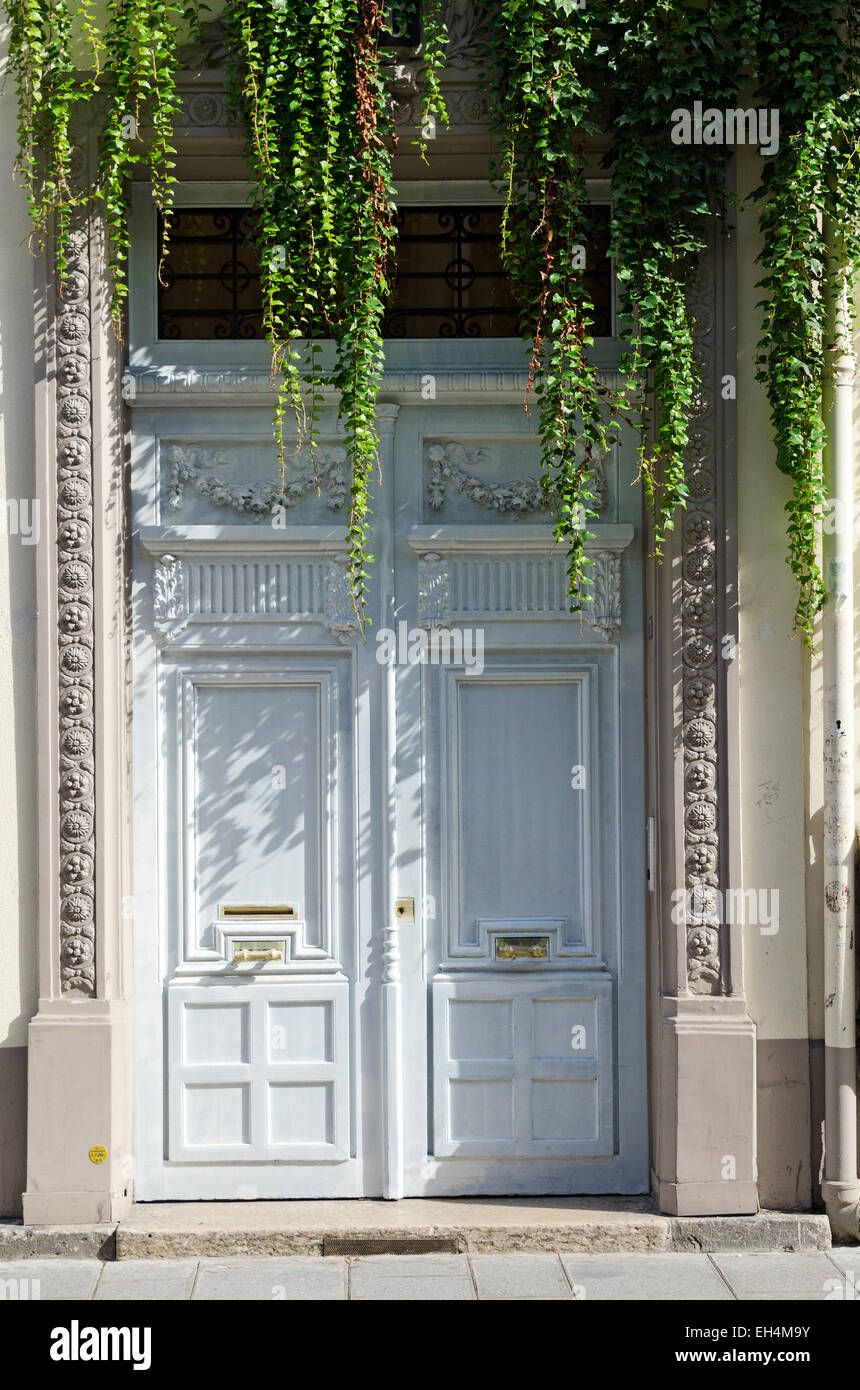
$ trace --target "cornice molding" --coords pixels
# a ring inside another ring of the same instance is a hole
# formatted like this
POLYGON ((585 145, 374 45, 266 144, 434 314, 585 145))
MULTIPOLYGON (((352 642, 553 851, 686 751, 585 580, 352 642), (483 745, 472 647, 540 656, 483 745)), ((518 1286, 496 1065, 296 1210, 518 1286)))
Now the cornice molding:
MULTIPOLYGON (((272 402, 271 378, 268 368, 169 366, 127 367, 123 380, 125 399, 132 408, 180 404, 208 396, 237 397, 248 403, 272 402)), ((529 378, 526 370, 500 367, 487 369, 439 367, 429 365, 419 370, 395 370, 384 374, 380 389, 380 405, 403 400, 431 404, 435 398, 489 393, 521 401, 526 393, 529 378), (427 396, 427 378, 432 378, 435 397, 427 396)), ((601 379, 609 388, 620 389, 627 380, 615 369, 600 370, 601 379)), ((335 401, 338 394, 333 387, 324 385, 320 390, 335 401)))

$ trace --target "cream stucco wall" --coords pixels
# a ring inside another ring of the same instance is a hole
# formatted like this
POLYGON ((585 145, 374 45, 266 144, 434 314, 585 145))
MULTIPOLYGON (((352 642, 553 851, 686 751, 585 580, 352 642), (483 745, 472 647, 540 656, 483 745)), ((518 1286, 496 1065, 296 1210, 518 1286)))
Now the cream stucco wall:
POLYGON ((7 28, 0 29, 0 175, 3 252, 0 258, 0 1215, 19 1214, 25 1155, 27 1024, 36 1006, 36 839, 35 639, 36 633, 35 557, 44 529, 34 498, 33 260, 28 249, 29 221, 24 193, 13 184, 12 170, 16 141, 15 85, 5 71, 7 28))
MULTIPOLYGON (((739 524, 741 824, 744 889, 779 890, 779 930, 766 935, 756 925, 743 927, 745 982, 750 1014, 757 1025, 759 1078, 759 1164, 765 1204, 807 1204, 810 1190, 809 1050, 810 1020, 807 958, 808 893, 816 901, 808 872, 811 856, 808 830, 820 823, 820 795, 812 795, 812 827, 806 823, 810 791, 806 780, 811 738, 814 745, 821 719, 816 705, 813 728, 809 728, 809 684, 820 693, 819 663, 791 633, 797 587, 785 561, 788 483, 775 468, 766 395, 755 379, 754 357, 761 330, 760 290, 755 287, 763 273, 756 260, 761 245, 756 212, 744 199, 760 180, 761 164, 756 152, 738 150, 738 498, 739 524)), ((812 1029, 820 1037, 819 1020, 812 1029)))
POLYGON ((775 468, 765 389, 755 381, 754 357, 761 330, 761 310, 755 307, 762 294, 755 287, 763 272, 755 262, 761 243, 755 214, 742 199, 759 182, 760 160, 745 153, 739 158, 738 259, 738 489, 740 572, 740 646, 742 834, 745 888, 780 889, 780 930, 773 935, 744 931, 746 987, 761 1037, 806 1036, 807 1024, 805 952, 804 693, 809 668, 816 665, 792 631, 797 586, 785 561, 787 548, 785 504, 791 493, 790 483, 775 468))
MULTIPOLYGON (((35 760, 35 547, 14 531, 14 512, 24 503, 33 508, 34 464, 33 261, 27 245, 30 229, 25 195, 11 180, 16 141, 15 84, 5 76, 0 87, 0 179, 2 183, 3 255, 0 259, 0 544, 0 758, 2 762, 0 814, 0 1047, 25 1045, 27 1023, 36 1003, 35 943, 36 865, 35 760)), ((5 75, 6 27, 2 31, 3 71, 5 75)))

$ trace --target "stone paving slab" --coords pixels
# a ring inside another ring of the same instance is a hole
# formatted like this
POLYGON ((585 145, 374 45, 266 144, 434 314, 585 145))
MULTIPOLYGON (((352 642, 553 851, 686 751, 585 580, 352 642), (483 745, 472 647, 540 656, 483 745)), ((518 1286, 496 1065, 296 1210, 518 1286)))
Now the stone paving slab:
POLYGON ((795 1253, 773 1252, 765 1253, 751 1252, 736 1254, 715 1253, 710 1258, 732 1287, 740 1299, 778 1298, 786 1294, 795 1294, 813 1300, 826 1297, 826 1282, 838 1278, 840 1272, 826 1252, 801 1252, 795 1253))
POLYGON ((467 1257, 444 1255, 374 1256, 349 1261, 349 1298, 355 1301, 460 1301, 476 1300, 476 1292, 467 1257))
POLYGON ((197 1279, 192 1297, 194 1301, 211 1300, 250 1301, 339 1301, 347 1298, 347 1268, 345 1260, 337 1257, 322 1258, 295 1256, 286 1258, 200 1260, 197 1279))
MULTIPOLYGON (((828 1291, 820 1290, 816 1292, 782 1291, 760 1294, 753 1294, 745 1293, 737 1295, 739 1301, 764 1302, 768 1303, 783 1302, 801 1302, 806 1303, 814 1301, 826 1301, 833 1296, 828 1291)), ((838 1280, 838 1276, 834 1275, 834 1279, 838 1280)))
POLYGON ((659 1301, 695 1300, 700 1301, 731 1301, 732 1295, 707 1255, 671 1252, 662 1254, 580 1255, 561 1254, 560 1258, 577 1298, 586 1301, 606 1300, 659 1301))
POLYGON ((95 1295, 96 1301, 185 1301, 190 1298, 199 1262, 195 1259, 152 1262, 117 1262, 105 1264, 95 1295))
POLYGON ((860 1245, 855 1246, 838 1246, 831 1249, 828 1253, 830 1259, 841 1269, 847 1271, 855 1271, 860 1275, 860 1245))
POLYGON ((511 1300, 572 1301, 574 1296, 558 1256, 554 1254, 511 1253, 507 1254, 473 1254, 470 1259, 478 1296, 482 1300, 511 1300))
POLYGON ((91 1301, 105 1265, 96 1260, 74 1258, 70 1259, 53 1257, 49 1259, 32 1259, 0 1262, 0 1301, 91 1301))

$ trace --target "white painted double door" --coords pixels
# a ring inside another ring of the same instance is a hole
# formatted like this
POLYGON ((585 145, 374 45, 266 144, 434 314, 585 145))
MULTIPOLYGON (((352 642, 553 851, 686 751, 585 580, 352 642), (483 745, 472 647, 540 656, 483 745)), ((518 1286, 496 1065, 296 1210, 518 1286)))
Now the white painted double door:
POLYGON ((634 493, 623 447, 607 458, 594 554, 595 598, 584 622, 567 613, 565 561, 536 502, 537 444, 512 397, 449 393, 444 404, 412 393, 379 408, 383 477, 374 502, 372 623, 361 640, 346 590, 343 565, 344 457, 333 419, 325 421, 315 480, 304 455, 289 462, 289 493, 272 515, 272 455, 266 402, 214 410, 205 400, 135 405, 135 904, 139 1199, 211 1199, 635 1191, 646 1187, 645 1142, 641 617, 634 493))

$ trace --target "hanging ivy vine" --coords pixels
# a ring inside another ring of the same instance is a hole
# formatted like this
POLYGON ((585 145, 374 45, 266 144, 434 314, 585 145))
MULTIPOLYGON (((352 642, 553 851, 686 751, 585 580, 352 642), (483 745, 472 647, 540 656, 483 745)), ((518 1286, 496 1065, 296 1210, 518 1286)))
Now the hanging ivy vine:
POLYGON ((810 6, 800 0, 590 0, 584 8, 574 0, 513 0, 488 6, 493 38, 489 46, 510 232, 505 243, 509 269, 526 289, 534 327, 533 379, 540 402, 545 486, 554 503, 557 535, 571 542, 571 593, 580 598, 585 584, 582 518, 592 515, 589 472, 567 430, 584 441, 586 461, 601 447, 616 415, 631 413, 640 433, 640 477, 654 516, 654 550, 659 556, 686 500, 690 433, 698 381, 689 301, 692 282, 708 240, 710 222, 726 212, 725 166, 732 149, 701 134, 687 143, 674 143, 669 132, 672 112, 748 107, 751 86, 759 109, 779 115, 783 138, 776 151, 762 159, 763 181, 756 193, 763 239, 763 329, 756 365, 770 402, 777 466, 793 480, 788 510, 788 561, 800 586, 794 624, 808 644, 825 592, 818 559, 824 494, 822 405, 826 284, 856 280, 860 263, 860 118, 859 5, 810 6), (630 351, 625 360, 627 409, 603 391, 587 362, 592 309, 580 277, 570 272, 589 227, 583 182, 583 137, 602 132, 612 136, 612 258, 624 291, 620 308, 630 351), (838 229, 838 250, 827 258, 825 222, 838 229))
POLYGON ((101 29, 95 20, 96 0, 3 0, 10 23, 10 68, 15 74, 18 94, 19 174, 27 190, 37 244, 43 248, 53 218, 60 274, 65 268, 64 253, 72 211, 93 196, 102 203, 108 232, 109 268, 113 282, 112 313, 115 327, 120 333, 127 294, 126 265, 129 246, 127 224, 127 180, 139 163, 148 170, 157 207, 162 215, 165 243, 169 232, 175 177, 174 125, 180 109, 175 77, 179 68, 179 40, 199 35, 201 6, 190 0, 107 0, 106 22, 101 29), (96 99, 103 107, 97 177, 92 188, 82 186, 73 167, 74 154, 71 130, 73 119, 96 99), (83 53, 75 54, 74 37, 83 39, 83 53), (145 123, 147 140, 140 138, 145 123))
MULTIPOLYGON (((378 0, 247 0, 228 11, 228 30, 232 43, 231 92, 245 119, 249 163, 255 180, 256 235, 262 254, 266 328, 273 347, 273 374, 280 377, 276 417, 281 466, 285 464, 284 428, 288 411, 296 425, 296 449, 308 444, 313 455, 326 384, 337 390, 352 468, 351 502, 347 536, 351 593, 360 622, 366 611, 369 555, 370 477, 379 460, 374 408, 384 363, 382 324, 394 258, 392 154, 397 138, 379 57, 385 19, 378 0), (337 360, 325 372, 319 338, 335 339, 337 360)), ((430 7, 425 92, 421 126, 446 116, 436 77, 444 57, 444 29, 435 3, 430 7)))
POLYGON ((623 365, 629 375, 640 436, 640 476, 655 519, 654 551, 659 555, 688 494, 686 477, 691 421, 699 379, 694 353, 693 326, 688 305, 692 281, 708 243, 710 219, 721 219, 725 210, 724 149, 714 145, 673 143, 668 128, 673 111, 693 111, 695 101, 707 92, 707 106, 729 106, 736 95, 740 56, 733 38, 733 4, 720 1, 704 7, 654 0, 644 5, 608 7, 598 58, 602 90, 611 93, 607 124, 614 141, 608 160, 613 170, 613 253, 623 291, 620 309, 631 349, 623 365))
MULTIPOLYGON (((796 624, 808 641, 824 594, 818 554, 824 486, 822 472, 825 289, 860 269, 860 107, 857 0, 824 6, 801 0, 538 0, 490 0, 483 6, 485 55, 499 146, 495 175, 506 189, 502 252, 523 301, 523 328, 532 345, 528 383, 537 400, 544 494, 570 555, 571 607, 580 607, 587 588, 586 527, 594 512, 594 466, 625 417, 641 428, 640 476, 654 515, 655 551, 660 554, 687 495, 686 472, 697 383, 688 293, 713 220, 724 212, 726 144, 672 140, 671 114, 700 100, 711 107, 760 105, 780 112, 780 147, 763 162, 757 201, 762 233, 763 330, 756 366, 770 401, 777 465, 793 483, 788 509, 789 560, 800 587, 796 624), (594 310, 584 281, 584 248, 593 229, 585 179, 592 141, 607 133, 613 190, 612 247, 629 347, 624 391, 608 391, 593 359, 594 310), (824 227, 838 228, 836 253, 828 252, 824 227)), ((385 71, 383 0, 228 0, 229 88, 245 124, 277 403, 276 424, 282 468, 289 448, 314 451, 326 390, 335 390, 353 469, 348 535, 350 584, 360 620, 367 609, 370 480, 379 455, 373 415, 383 368, 382 321, 396 253, 392 168, 396 139, 385 71)), ((107 0, 106 19, 97 23, 95 0, 3 0, 11 23, 10 61, 19 96, 19 174, 27 189, 37 242, 55 235, 60 264, 73 210, 91 196, 101 201, 109 232, 116 323, 121 324, 126 293, 126 185, 137 165, 146 166, 167 238, 173 197, 180 41, 194 37, 206 7, 186 0, 107 0), (104 102, 97 176, 91 189, 76 184, 71 126, 78 107, 104 102)), ((400 17, 422 16, 424 71, 417 146, 424 157, 445 114, 439 77, 445 58, 444 0, 403 0, 400 17)))
POLYGON ((502 224, 502 255, 524 305, 523 328, 532 341, 528 386, 538 395, 544 497, 555 518, 554 535, 568 545, 571 608, 579 609, 588 586, 586 546, 588 520, 595 516, 594 468, 599 455, 608 449, 621 399, 606 388, 588 350, 593 344, 594 306, 584 281, 585 248, 594 229, 585 182, 585 140, 598 131, 595 88, 589 71, 596 12, 547 0, 504 0, 488 9, 486 48, 501 148, 495 171, 507 194, 502 224))
POLYGON ((755 195, 760 208, 765 323, 757 357, 758 377, 765 385, 770 406, 777 467, 791 479, 792 491, 788 504, 789 563, 800 587, 795 624, 810 642, 814 618, 826 596, 819 560, 820 529, 824 505, 822 393, 824 384, 827 281, 836 294, 843 279, 856 287, 860 256, 860 7, 855 2, 837 6, 791 5, 772 0, 749 0, 746 17, 758 78, 757 102, 780 110, 781 136, 778 153, 763 162, 763 180, 755 195), (837 253, 827 250, 826 224, 837 230, 837 253))

